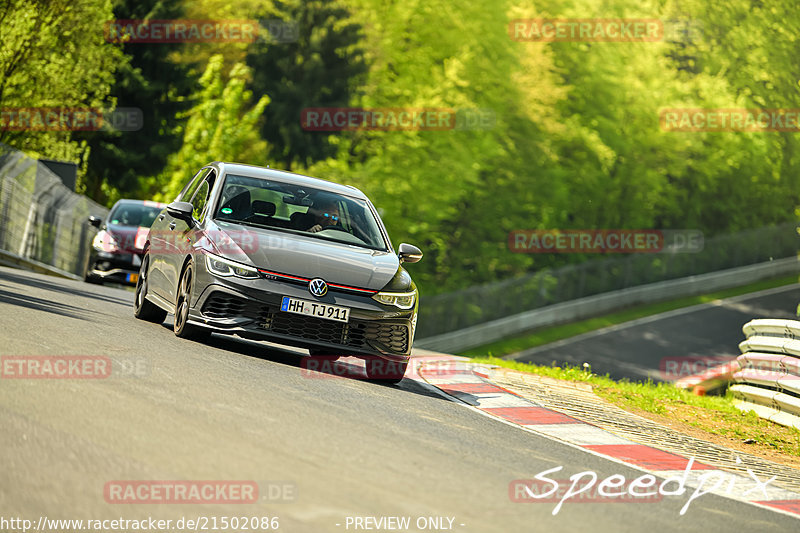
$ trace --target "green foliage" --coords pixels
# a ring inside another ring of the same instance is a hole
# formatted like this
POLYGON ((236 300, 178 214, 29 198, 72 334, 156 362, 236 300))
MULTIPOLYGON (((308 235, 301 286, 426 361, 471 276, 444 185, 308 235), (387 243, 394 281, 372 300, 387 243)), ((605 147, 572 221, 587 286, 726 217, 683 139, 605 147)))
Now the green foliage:
MULTIPOLYGON (((517 229, 572 228, 633 228, 700 229, 706 236, 792 220, 800 201, 800 142, 795 132, 674 132, 661 129, 659 112, 672 108, 795 108, 800 88, 796 73, 800 13, 792 2, 737 0, 711 5, 701 0, 548 0, 534 4, 523 0, 412 0, 388 3, 381 0, 204 0, 175 2, 119 0, 112 14, 110 0, 8 0, 0 5, 0 101, 4 107, 41 105, 100 106, 110 102, 144 109, 145 130, 116 136, 0 132, 0 141, 50 157, 83 160, 89 171, 82 183, 96 200, 142 194, 169 198, 203 163, 228 159, 261 164, 278 160, 283 166, 360 187, 381 209, 394 240, 420 245, 426 259, 411 267, 423 296, 597 257, 582 255, 512 254, 507 247, 508 232, 517 229), (113 18, 279 19, 298 24, 298 40, 278 43, 263 34, 257 43, 209 43, 114 46, 103 42, 103 23, 113 18), (493 118, 485 127, 462 126, 443 131, 355 131, 331 133, 303 131, 299 118, 303 107, 448 108, 461 113, 479 110, 493 118), (643 18, 664 20, 669 36, 658 42, 518 42, 507 33, 511 19, 540 18, 643 18)), ((650 266, 653 273, 666 266, 656 260, 650 266)))
POLYGON ((424 295, 520 274, 528 270, 585 260, 586 256, 515 255, 506 249, 509 230, 543 228, 697 228, 707 236, 790 220, 798 200, 795 134, 774 132, 680 133, 661 130, 658 113, 665 108, 793 107, 798 86, 790 75, 799 15, 787 3, 777 9, 743 0, 708 10, 705 2, 642 1, 550 0, 533 9, 525 2, 471 0, 455 9, 449 1, 407 2, 388 6, 373 0, 350 0, 367 33, 366 42, 371 68, 359 106, 476 107, 492 109, 498 121, 489 131, 407 132, 363 132, 341 136, 337 158, 311 166, 311 172, 350 182, 365 189, 386 212, 385 220, 396 239, 415 242, 427 253, 424 262, 412 267, 424 295), (666 21, 669 37, 660 42, 575 42, 529 43, 512 41, 506 30, 511 19, 539 17, 574 18, 656 18, 666 21))
POLYGON ((235 64, 229 73, 227 83, 223 78, 223 55, 211 56, 205 72, 199 81, 200 90, 192 97, 194 105, 186 114, 187 120, 183 130, 183 143, 179 151, 169 158, 167 166, 157 183, 164 184, 159 198, 163 200, 172 200, 191 177, 205 164, 217 160, 256 164, 264 164, 268 145, 258 137, 258 122, 269 101, 269 97, 263 96, 248 110, 252 93, 245 88, 250 72, 244 64, 235 64))
MULTIPOLYGON (((181 138, 177 129, 181 121, 175 116, 186 109, 185 99, 196 83, 199 76, 190 74, 191 65, 174 61, 169 57, 182 45, 166 43, 132 43, 122 44, 122 50, 130 60, 122 64, 116 74, 109 96, 116 101, 117 107, 139 109, 142 113, 141 129, 134 131, 107 131, 80 133, 75 136, 86 140, 91 151, 85 179, 86 193, 97 200, 111 206, 122 190, 126 196, 151 196, 154 190, 142 190, 142 176, 152 176, 162 172, 168 157, 180 148, 181 138)), ((159 0, 117 0, 113 18, 119 20, 174 19, 184 17, 183 4, 159 0)))
MULTIPOLYGON (((271 159, 279 162, 289 170, 297 163, 304 165, 334 155, 337 148, 328 142, 329 134, 303 131, 300 119, 303 109, 309 107, 334 107, 347 106, 366 69, 362 49, 358 46, 362 30, 338 0, 293 1, 276 3, 275 8, 279 10, 283 21, 297 29, 297 39, 265 38, 254 44, 248 52, 247 61, 253 72, 252 86, 255 94, 268 94, 273 102, 266 111, 261 134, 273 149, 271 159)), ((264 14, 258 18, 268 19, 270 15, 264 14)))
MULTIPOLYGON (((112 84, 115 69, 126 62, 120 50, 104 41, 103 22, 112 19, 111 0, 4 0, 0 5, 0 104, 4 109, 25 107, 70 108, 100 108, 105 104, 112 84)), ((34 155, 78 162, 88 156, 88 144, 73 139, 72 132, 12 131, 0 129, 0 141, 34 155)))

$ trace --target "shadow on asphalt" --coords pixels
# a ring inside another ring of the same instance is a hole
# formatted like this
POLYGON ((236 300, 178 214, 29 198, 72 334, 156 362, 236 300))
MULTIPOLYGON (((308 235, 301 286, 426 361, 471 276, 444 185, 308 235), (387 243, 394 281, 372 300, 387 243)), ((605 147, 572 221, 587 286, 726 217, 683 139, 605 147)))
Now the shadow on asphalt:
POLYGON ((92 287, 100 287, 100 285, 94 285, 86 284, 75 288, 65 287, 49 281, 30 276, 21 275, 7 270, 0 270, 0 279, 5 279, 11 282, 48 291, 53 291, 76 296, 80 296, 93 299, 101 300, 109 303, 127 306, 131 306, 131 301, 87 291, 92 287))
MULTIPOLYGON (((318 379, 322 379, 322 375, 331 376, 327 379, 349 379, 363 381, 378 387, 394 388, 420 395, 446 401, 450 401, 419 383, 411 379, 405 378, 398 384, 389 384, 367 380, 363 362, 353 357, 347 357, 334 362, 299 353, 295 351, 232 335, 218 334, 213 334, 209 340, 201 342, 204 346, 213 347, 218 349, 299 369, 302 372, 321 374, 318 379), (311 360, 317 364, 311 365, 311 360)), ((161 326, 172 332, 173 324, 166 320, 161 326)), ((185 342, 199 342, 186 339, 181 340, 185 342)), ((412 371, 410 364, 407 374, 412 371)), ((313 379, 310 373, 309 378, 313 379)))
POLYGON ((87 320, 85 313, 96 313, 86 309, 39 298, 24 294, 15 292, 11 292, 0 289, 0 302, 27 308, 82 320, 87 320))

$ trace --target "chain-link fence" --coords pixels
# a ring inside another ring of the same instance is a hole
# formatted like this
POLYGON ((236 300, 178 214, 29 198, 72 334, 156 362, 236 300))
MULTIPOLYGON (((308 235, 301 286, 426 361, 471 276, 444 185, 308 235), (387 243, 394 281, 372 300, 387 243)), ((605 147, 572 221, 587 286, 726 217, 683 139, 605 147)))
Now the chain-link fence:
POLYGON ((82 276, 94 231, 86 222, 90 215, 104 217, 109 210, 87 198, 72 191, 64 185, 59 178, 41 163, 10 147, 0 144, 0 249, 24 258, 40 262, 77 275, 82 276))
POLYGON ((558 303, 607 292, 672 279, 696 275, 783 258, 796 256, 800 241, 795 222, 767 227, 706 239, 702 251, 695 253, 632 254, 627 256, 598 260, 535 272, 519 277, 430 297, 421 296, 417 338, 421 339, 558 303))

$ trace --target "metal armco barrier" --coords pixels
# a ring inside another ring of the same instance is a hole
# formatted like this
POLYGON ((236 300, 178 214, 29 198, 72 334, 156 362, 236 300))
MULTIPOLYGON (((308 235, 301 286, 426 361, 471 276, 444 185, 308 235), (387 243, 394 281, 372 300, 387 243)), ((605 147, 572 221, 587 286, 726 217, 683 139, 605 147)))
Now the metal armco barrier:
POLYGON ((38 270, 50 267, 53 272, 82 278, 85 264, 95 231, 87 226, 88 215, 103 217, 109 212, 106 208, 66 187, 56 175, 38 161, 11 147, 0 144, 0 253, 0 260, 38 270))
POLYGON ((749 322, 742 327, 746 338, 739 346, 742 353, 737 359, 739 369, 733 375, 734 384, 730 388, 737 400, 737 408, 746 411, 754 411, 761 417, 783 425, 800 429, 800 321, 791 320, 757 319, 749 322))

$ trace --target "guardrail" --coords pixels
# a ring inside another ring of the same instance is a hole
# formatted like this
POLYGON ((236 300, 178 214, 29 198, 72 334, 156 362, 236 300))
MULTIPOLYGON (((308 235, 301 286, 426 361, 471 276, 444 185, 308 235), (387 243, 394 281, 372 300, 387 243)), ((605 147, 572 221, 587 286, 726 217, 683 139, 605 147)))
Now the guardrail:
POLYGON ((755 319, 742 326, 746 338, 739 346, 742 353, 737 359, 739 369, 732 374, 734 383, 730 388, 737 400, 736 407, 744 411, 754 411, 761 417, 783 425, 800 429, 800 320, 755 319))
POLYGON ((456 353, 536 329, 588 318, 627 307, 706 293, 800 272, 800 261, 796 256, 727 270, 644 285, 560 303, 528 311, 459 330, 431 337, 416 339, 415 346, 445 353, 456 353))
POLYGON ((446 334, 470 329, 475 326, 576 300, 658 283, 764 263, 779 259, 796 257, 800 242, 796 221, 705 238, 702 251, 696 253, 614 254, 556 268, 545 268, 517 277, 430 296, 423 292, 420 296, 419 317, 416 335, 418 339, 432 339, 446 334))
POLYGON ((20 264, 35 264, 53 267, 54 271, 82 277, 86 259, 94 232, 88 227, 87 218, 91 215, 103 217, 109 212, 106 208, 66 187, 59 178, 41 163, 10 147, 0 144, 0 251, 8 252, 1 257, 8 262, 20 264))

